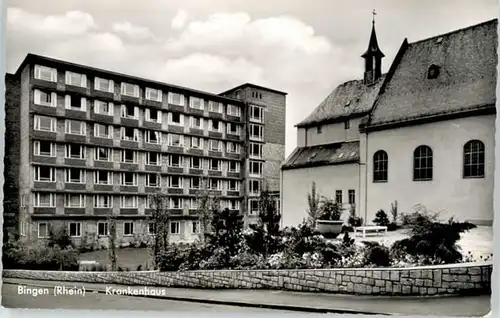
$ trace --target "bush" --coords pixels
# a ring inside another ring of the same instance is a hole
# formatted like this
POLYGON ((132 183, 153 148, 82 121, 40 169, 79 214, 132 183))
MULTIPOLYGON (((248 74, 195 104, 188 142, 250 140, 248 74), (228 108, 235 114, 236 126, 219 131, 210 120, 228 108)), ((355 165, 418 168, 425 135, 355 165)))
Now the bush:
POLYGON ((390 231, 395 231, 399 229, 400 228, 396 223, 392 222, 387 225, 387 230, 390 231))
POLYGON ((336 221, 340 220, 342 212, 341 205, 333 200, 326 197, 323 197, 320 202, 319 213, 319 215, 318 220, 336 221))
POLYGON ((61 226, 53 230, 52 227, 49 232, 49 239, 47 244, 49 248, 50 247, 59 246, 61 249, 65 249, 69 247, 74 247, 66 226, 61 226))
POLYGON ((438 221, 439 213, 434 213, 427 210, 424 205, 418 205, 414 206, 412 212, 407 214, 403 213, 400 216, 401 226, 409 228, 416 226, 424 226, 438 221))
POLYGON ((376 213, 375 218, 373 221, 376 225, 383 226, 387 226, 390 222, 387 215, 385 211, 381 209, 376 213))
MULTIPOLYGON (((391 265, 391 256, 390 249, 377 243, 372 243, 366 247, 364 256, 365 260, 365 265, 368 266, 373 265, 379 267, 387 267, 391 265)), ((367 242, 364 243, 367 244, 367 242)))
POLYGON ((348 219, 348 224, 353 227, 359 227, 363 225, 363 218, 351 215, 348 219))
POLYGON ((66 249, 62 249, 58 246, 50 247, 46 245, 34 246, 26 246, 19 242, 14 244, 10 244, 9 248, 4 250, 4 261, 3 266, 7 269, 47 270, 78 270, 78 254, 76 250, 70 247, 66 249))

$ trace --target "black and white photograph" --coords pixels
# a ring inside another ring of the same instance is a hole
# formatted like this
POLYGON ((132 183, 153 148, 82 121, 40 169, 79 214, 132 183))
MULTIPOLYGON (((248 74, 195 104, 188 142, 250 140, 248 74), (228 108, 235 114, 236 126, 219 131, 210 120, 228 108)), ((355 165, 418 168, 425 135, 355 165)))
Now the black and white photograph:
POLYGON ((4 155, 2 277, 2 306, 7 308, 154 311, 175 313, 342 314, 478 317, 490 314, 492 293, 496 94, 499 4, 497 0, 313 0, 246 1, 242 0, 5 0, 4 65, 4 155))

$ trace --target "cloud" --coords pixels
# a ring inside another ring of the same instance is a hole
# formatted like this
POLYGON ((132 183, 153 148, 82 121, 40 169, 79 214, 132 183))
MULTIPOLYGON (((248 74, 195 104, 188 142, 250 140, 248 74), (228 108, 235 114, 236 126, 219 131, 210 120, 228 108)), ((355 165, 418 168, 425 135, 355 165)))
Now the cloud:
POLYGON ((121 34, 131 39, 138 40, 153 38, 153 34, 149 28, 144 26, 133 25, 129 22, 119 22, 113 24, 112 27, 113 31, 119 34, 121 34))
POLYGON ((97 27, 93 18, 89 13, 78 11, 69 11, 61 15, 52 15, 44 16, 28 12, 18 8, 7 8, 7 23, 8 27, 16 30, 48 36, 76 36, 81 35, 97 27))
POLYGON ((174 17, 171 22, 171 28, 174 29, 182 29, 185 25, 187 21, 188 17, 187 11, 180 9, 174 17))

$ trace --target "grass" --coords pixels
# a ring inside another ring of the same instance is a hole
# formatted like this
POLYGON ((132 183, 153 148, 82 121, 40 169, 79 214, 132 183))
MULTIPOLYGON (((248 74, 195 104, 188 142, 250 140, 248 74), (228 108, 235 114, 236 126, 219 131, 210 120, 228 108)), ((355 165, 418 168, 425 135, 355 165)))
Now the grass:
MULTIPOLYGON (((117 249, 116 252, 117 252, 118 266, 125 270, 125 269, 132 270, 136 270, 140 264, 144 270, 148 264, 151 265, 153 260, 152 255, 152 251, 148 248, 124 248, 122 249, 117 249)), ((100 250, 98 251, 89 252, 80 254, 80 261, 96 261, 102 264, 110 265, 108 250, 100 250)))

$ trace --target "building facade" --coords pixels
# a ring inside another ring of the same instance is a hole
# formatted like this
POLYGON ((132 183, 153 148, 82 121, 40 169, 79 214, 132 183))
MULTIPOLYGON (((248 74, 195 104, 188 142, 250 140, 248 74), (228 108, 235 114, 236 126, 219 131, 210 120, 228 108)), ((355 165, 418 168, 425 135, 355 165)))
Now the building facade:
MULTIPOLYGON (((437 212, 442 220, 453 218, 481 225, 492 225, 493 215, 494 133, 496 115, 497 19, 416 42, 404 40, 387 74, 382 74, 381 66, 384 55, 380 49, 373 25, 368 49, 362 56, 366 64, 363 79, 350 81, 340 85, 303 121, 297 125, 298 145, 282 167, 284 225, 295 225, 307 217, 307 195, 310 191, 312 182, 316 183, 318 192, 343 204, 347 213, 349 206, 365 220, 365 224, 372 224, 376 212, 382 208, 390 217, 391 204, 397 201, 399 213, 409 213, 419 204, 432 212, 437 212)), ((343 219, 347 220, 348 215, 344 212, 343 219)))
POLYGON ((264 179, 279 180, 279 168, 272 173, 268 167, 279 166, 284 158, 284 151, 266 156, 267 141, 274 145, 267 132, 284 130, 284 120, 268 124, 265 109, 276 107, 284 114, 286 94, 250 84, 241 85, 237 90, 252 91, 255 97, 266 96, 271 90, 281 97, 279 106, 266 99, 231 96, 232 90, 222 94, 214 94, 66 62, 29 53, 15 74, 7 74, 6 109, 6 155, 5 216, 25 240, 45 239, 53 228, 63 226, 76 242, 105 238, 108 234, 108 216, 113 215, 117 220, 117 233, 119 242, 147 239, 154 227, 148 219, 152 212, 151 195, 159 191, 167 195, 169 212, 171 216, 170 231, 172 241, 193 241, 199 233, 199 227, 197 203, 200 191, 207 189, 220 199, 221 207, 240 211, 248 222, 254 218, 250 197, 259 195, 264 179))

